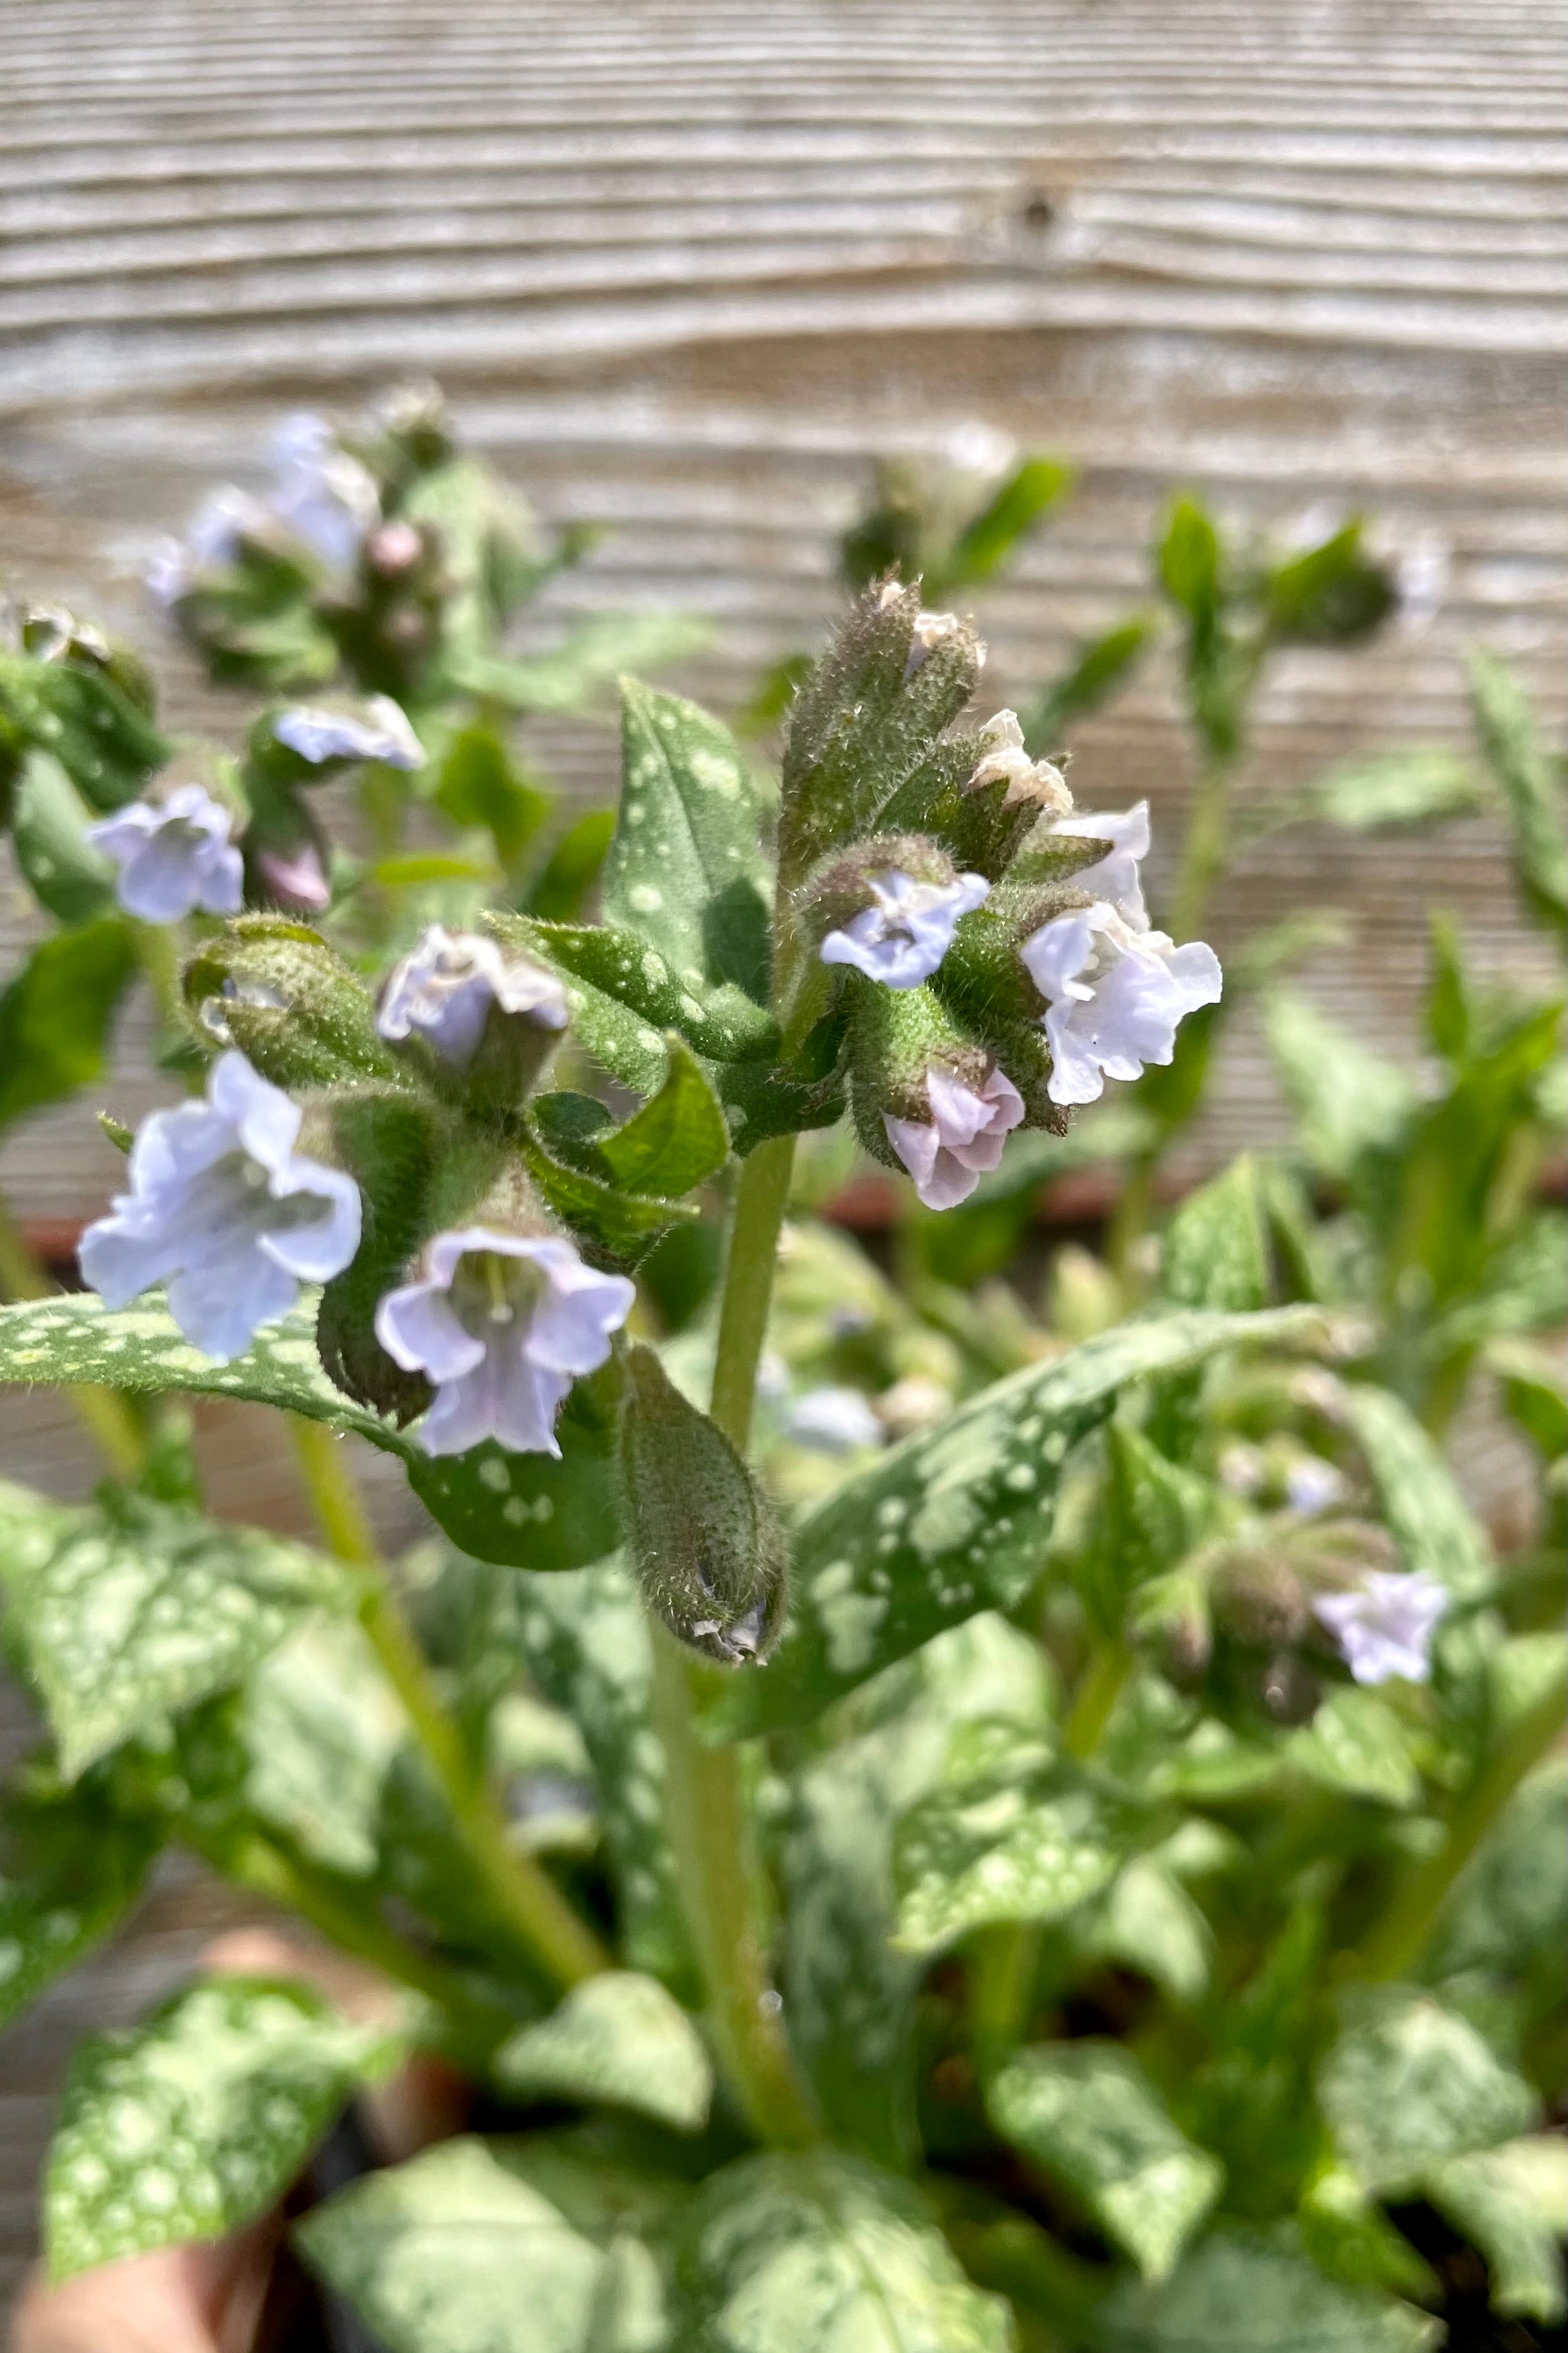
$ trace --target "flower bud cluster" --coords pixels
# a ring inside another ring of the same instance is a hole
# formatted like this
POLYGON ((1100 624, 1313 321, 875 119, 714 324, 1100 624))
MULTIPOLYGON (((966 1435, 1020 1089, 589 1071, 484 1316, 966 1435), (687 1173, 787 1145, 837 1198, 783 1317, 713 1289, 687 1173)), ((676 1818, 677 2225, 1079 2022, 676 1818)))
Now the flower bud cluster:
POLYGON ((1016 713, 1004 709, 974 734, 953 727, 978 674, 984 652, 962 621, 921 610, 917 591, 887 580, 871 588, 800 696, 786 751, 781 851, 785 872, 816 850, 795 884, 792 912, 798 958, 794 1026, 841 1019, 852 1113, 864 1146, 885 1164, 908 1170, 925 1206, 939 1209, 961 1203, 1000 1162, 1006 1134, 1017 1125, 1061 1129, 1067 1109, 1099 1100, 1107 1079, 1130 1080, 1173 1057, 1180 1021, 1221 996, 1219 962, 1202 942, 1180 946, 1151 925, 1140 876, 1151 842, 1147 804, 1108 815, 1077 810, 1059 767, 1031 756, 1016 713))

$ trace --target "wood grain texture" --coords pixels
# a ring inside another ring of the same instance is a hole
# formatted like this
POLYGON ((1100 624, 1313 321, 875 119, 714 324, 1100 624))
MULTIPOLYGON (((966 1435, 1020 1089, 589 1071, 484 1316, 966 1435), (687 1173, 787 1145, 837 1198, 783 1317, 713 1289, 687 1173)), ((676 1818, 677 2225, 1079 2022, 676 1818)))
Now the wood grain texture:
MULTIPOLYGON (((717 639, 681 681, 721 710, 736 708, 763 661, 816 637, 835 604, 831 546, 884 450, 930 450, 977 417, 1080 466, 1079 495, 982 607, 1000 705, 1144 594, 1150 533, 1173 484, 1197 484, 1238 527, 1279 530, 1308 511, 1372 512, 1389 550, 1424 559, 1435 607, 1355 657, 1299 653, 1279 665, 1260 715, 1248 786, 1270 789, 1376 742, 1463 739, 1462 650, 1480 638, 1509 655, 1559 719, 1568 585, 1561 416, 1568 334, 1563 0, 589 0, 569 10, 540 0, 0 0, 0 574, 101 611, 165 666, 174 723, 232 738, 242 714, 164 643, 137 584, 147 552, 214 478, 254 476, 268 429, 290 404, 350 404, 412 368, 441 376, 468 432, 552 521, 592 517, 607 534, 587 566, 552 590, 542 629, 579 612, 668 604, 714 617, 717 639)), ((1408 1054, 1429 902, 1457 910, 1484 965, 1540 974, 1550 960, 1519 924, 1496 827, 1480 820, 1394 845, 1292 834, 1251 854, 1215 926, 1220 946, 1301 905, 1342 907, 1356 945, 1316 963, 1310 983, 1373 1043, 1408 1054)), ((46 2005, 43 2024, 0 2060, 0 2250, 16 2254, 65 2023, 114 2007, 173 1949, 161 1925, 46 2005)), ((1189 781, 1164 662, 1079 739, 1076 786, 1089 803, 1149 795, 1168 849, 1189 781)), ((40 1120, 0 1153, 0 1175, 26 1215, 68 1222, 98 1209, 115 1171, 84 1104, 40 1120)), ((1206 1162, 1281 1128, 1256 1029, 1238 1020, 1196 1155, 1206 1162)), ((5 1405, 0 1461, 70 1492, 88 1475, 57 1400, 5 1405)), ((287 1509, 276 1451, 214 1439, 219 1502, 251 1516, 287 1509)), ((603 728, 542 728, 537 751, 583 798, 614 791, 615 742, 603 728)), ((111 1093, 132 1114, 159 1097, 133 1013, 111 1093)), ((0 970, 15 951, 19 904, 0 875, 0 970)))

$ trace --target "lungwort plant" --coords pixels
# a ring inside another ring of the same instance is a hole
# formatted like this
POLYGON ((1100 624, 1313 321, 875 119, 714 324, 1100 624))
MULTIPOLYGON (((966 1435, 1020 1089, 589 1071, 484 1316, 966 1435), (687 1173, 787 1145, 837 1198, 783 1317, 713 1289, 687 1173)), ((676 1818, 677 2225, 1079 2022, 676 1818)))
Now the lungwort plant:
MULTIPOLYGON (((16 2009, 122 1917, 162 1846, 186 1848, 381 1972, 399 1999, 373 2030, 289 1979, 210 1978, 76 2055, 44 2188, 53 2275, 243 2223, 286 2190, 345 2101, 417 2051, 458 2069, 494 2123, 329 2196, 298 2228, 304 2259, 392 2353, 1401 2353, 1438 2340, 1429 2216, 1483 2251, 1502 2313, 1554 2316, 1561 2146, 1543 2128, 1562 2070, 1560 1641, 1541 1630, 1542 1564, 1514 1579, 1473 1520, 1416 1409, 1486 1337, 1449 1330, 1413 1377, 1403 1279, 1383 1320, 1303 1244, 1303 1187, 1245 1160, 1181 1208, 1142 1312, 1079 1341, 1005 1316, 957 1338, 923 1325, 843 1239, 786 1221, 797 1136, 841 1123, 937 1212, 966 1200, 1011 1146, 1176 1052, 1182 1023, 1221 997, 1213 951, 1152 927, 1140 886, 1141 826, 1083 813, 1011 716, 969 717, 984 654, 972 629, 889 577, 870 583, 792 703, 777 794, 710 715, 635 682, 622 685, 624 780, 595 923, 498 891, 420 928, 259 907, 224 828, 143 789, 159 759, 140 708, 74 659, 46 683, 102 702, 137 747, 98 843, 143 926, 189 923, 168 1003, 194 1092, 124 1141, 124 1190, 81 1243, 86 1290, 0 1313, 0 1378, 119 1393, 117 1477, 85 1508, 0 1494, 6 1636, 49 1728, 7 1796, 0 1996, 16 2009), (320 1511, 319 1548, 208 1519, 170 1398, 248 1399, 282 1416, 320 1511), (394 1566, 376 1557, 344 1440, 396 1458, 439 1533, 394 1566), (677 1333, 679 1274, 721 1229, 717 1294, 677 1333)), ((338 606, 281 595, 254 635, 262 578, 183 590, 188 619, 253 666, 357 660, 338 606)), ((268 746, 396 770, 409 722, 398 704, 269 720, 268 746)), ((1515 1337, 1506 1372, 1561 1506, 1562 1388, 1515 1337)), ((1538 1067, 1444 986, 1441 1047, 1460 1072, 1538 1067)), ((1384 1212, 1370 1163, 1346 1156, 1342 1177, 1368 1231, 1384 1212)), ((245 517, 246 564, 268 562, 272 524, 245 517)), ((441 692, 489 692, 465 650, 441 692)))

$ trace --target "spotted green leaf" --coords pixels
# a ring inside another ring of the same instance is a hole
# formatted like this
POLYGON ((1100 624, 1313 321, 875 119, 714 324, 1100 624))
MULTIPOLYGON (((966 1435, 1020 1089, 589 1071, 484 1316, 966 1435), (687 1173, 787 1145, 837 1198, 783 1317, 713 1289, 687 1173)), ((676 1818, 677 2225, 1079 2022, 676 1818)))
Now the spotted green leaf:
POLYGON ((1120 2045, 1090 2038, 1020 2051, 998 2072, 986 2091, 987 2112, 997 2131, 1073 2194, 1147 2279, 1165 2279, 1221 2190, 1225 2168, 1179 2131, 1137 2061, 1120 2045))
POLYGON ((1189 1311, 1124 1325, 1047 1363, 1029 1366, 984 1390, 933 1432, 907 1441, 843 1484, 802 1524, 796 1537, 792 1620, 766 1668, 732 1677, 710 1715, 714 1728, 739 1736, 809 1720, 834 1700, 978 1609, 1014 1607, 1038 1575, 1063 1462, 1075 1443, 1108 1417, 1118 1393, 1132 1380, 1194 1367, 1224 1348, 1286 1340, 1305 1329, 1301 1311, 1284 1309, 1249 1316, 1189 1311))
POLYGON ((718 1172, 729 1155, 729 1139, 722 1111, 696 1059, 678 1037, 667 1038, 668 1072, 663 1085, 627 1123, 599 1140, 612 1182, 630 1192, 676 1200, 718 1172))
POLYGON ((143 712, 100 671, 68 662, 0 656, 0 714, 25 741, 56 757, 84 798, 98 811, 110 811, 138 796, 153 772, 167 760, 170 748, 143 712))
POLYGON ((1568 2146, 1560 2137, 1531 2136, 1488 2151, 1451 2158, 1427 2174, 1425 2186, 1427 2197, 1486 2257, 1490 2274, 1492 2305, 1501 2314, 1557 2323, 1566 2307, 1562 2242, 1568 2221, 1568 2146))
POLYGON ((1540 744, 1533 711, 1521 685, 1507 666, 1491 654, 1478 649, 1470 659, 1470 686, 1473 712, 1488 763, 1502 793, 1510 819, 1515 865, 1522 892, 1541 920, 1560 928, 1568 916, 1568 854, 1563 842, 1564 796, 1562 779, 1540 744))
POLYGON ((1266 1219, 1258 1162, 1245 1153, 1227 1170, 1190 1196, 1176 1213, 1165 1233, 1162 1256, 1162 1290, 1174 1304, 1237 1311, 1261 1309, 1268 1296, 1269 1274, 1266 1219))
POLYGON ((575 1383, 557 1419, 558 1455, 510 1452, 489 1440, 458 1456, 429 1456, 413 1444, 407 1453, 409 1483, 447 1535, 465 1550, 486 1561, 540 1569, 569 1569, 604 1557, 619 1542, 619 1513, 614 1467, 616 1391, 608 1374, 575 1383))
POLYGON ((55 2280, 138 2252, 183 2241, 213 2239, 261 2211, 286 2189, 356 2084, 386 2072, 404 2046, 399 2031, 352 2023, 305 1987, 281 1981, 232 1977, 198 1983, 133 2028, 93 2036, 79 2047, 70 2064, 44 2181, 44 2219, 48 2270, 55 2280))
POLYGON ((116 1814, 90 1787, 46 1796, 9 1795, 0 1810, 0 2025, 26 2009, 46 1984, 109 1933, 135 1900, 158 1841, 151 1829, 116 1814))
POLYGON ((0 1572, 7 1624, 49 1718, 64 1773, 69 1778, 133 1735, 154 1731, 174 1713, 235 1683, 311 1610, 353 1606, 357 1587, 342 1566, 302 1546, 258 1531, 216 1525, 190 1511, 128 1501, 113 1508, 52 1506, 24 1489, 0 1488, 0 1527, 5 1542, 0 1572))
POLYGON ((1359 1382, 1342 1390, 1342 1415, 1363 1455, 1378 1493, 1384 1518, 1409 1568, 1429 1570, 1461 1596, 1473 1595, 1491 1584, 1493 1570, 1489 1546, 1438 1447, 1403 1401, 1389 1391, 1359 1382))
POLYGON ((1010 2353, 1016 2340, 1005 2305, 971 2285, 910 2183, 836 2151, 823 2150, 796 2154, 767 2153, 744 2158, 712 2176, 679 2221, 675 2242, 676 2298, 681 2353, 1010 2353))
POLYGON ((1019 1744, 1014 1735, 998 1767, 939 1789, 911 1810, 900 1824, 895 1846, 895 1872, 900 1894, 896 1943, 904 1950, 922 1955, 937 1951, 973 1927, 999 1922, 1061 1920, 1109 1886, 1127 1854, 1126 1834, 1089 1784, 1066 1767, 1052 1767, 1042 1750, 1019 1744))
POLYGON ((1147 1976, 1177 2007, 1195 2003, 1208 1988, 1214 1952, 1214 1938, 1204 1912, 1172 1872, 1150 1856, 1136 1855, 1122 1869, 1106 1894, 1073 1924, 1073 1947, 1087 1957, 1115 1962, 1147 1976))
POLYGON ((1416 1111, 1419 1098, 1414 1082, 1405 1070, 1376 1056, 1298 994, 1279 990, 1268 1000, 1263 1012, 1268 1041, 1280 1080, 1296 1111, 1301 1145, 1308 1159, 1327 1176, 1346 1178, 1365 1153, 1391 1148, 1416 1111))
POLYGON ((308 2215, 295 2234, 310 2266, 352 2304, 386 2353, 668 2353, 661 2275, 641 2234, 674 2199, 675 2189, 540 2139, 510 2143, 464 2137, 441 2143, 403 2166, 369 2174, 308 2215))
POLYGON ((680 2131, 698 2131, 706 2124, 713 2089, 712 2068, 705 2047, 689 2017, 655 1978, 630 1971, 605 1971, 572 1989, 548 2019, 521 2030, 496 2053, 491 2069, 503 2090, 521 2097, 605 2104, 638 2111, 680 2131))
POLYGON ((1298 1729, 1287 1741, 1287 1752, 1297 1767, 1320 1786, 1394 1808, 1405 1809, 1418 1803, 1422 1791, 1421 1778, 1398 1715, 1372 1691, 1342 1686, 1323 1701, 1310 1724, 1298 1729))
POLYGON ((1426 825, 1473 813, 1484 804, 1487 794, 1472 763, 1446 746, 1413 745, 1363 755, 1335 765, 1311 784, 1305 794, 1303 814, 1354 833, 1426 825))
POLYGON ((1528 2130, 1536 2118, 1538 2100, 1531 2085, 1500 2061, 1469 2021, 1435 1998, 1401 1988, 1365 1992, 1352 2004, 1341 2035, 1323 2063, 1319 2080, 1319 2096, 1340 2152, 1365 2187, 1393 2195, 1415 2189, 1432 2167, 1454 2157, 1496 2147, 1528 2130))
POLYGON ((1442 2323, 1395 2298, 1331 2280, 1306 2258, 1293 2232, 1284 2226, 1270 2232, 1228 2228, 1205 2237, 1171 2279, 1118 2288, 1096 2315, 1094 2338, 1097 2353, 1426 2353, 1442 2339, 1442 2323))
POLYGON ((694 704, 654 691, 629 679, 623 681, 623 789, 617 828, 604 869, 603 902, 606 921, 636 934, 662 956, 681 986, 701 997, 713 986, 729 983, 760 1004, 767 1000, 772 878, 761 840, 760 811, 750 771, 727 731, 694 704))
POLYGON ((42 905, 67 925, 80 923, 104 913, 113 902, 114 865, 84 837, 97 812, 85 802, 60 763, 48 754, 34 751, 25 759, 13 800, 11 831, 16 860, 28 884, 42 905))

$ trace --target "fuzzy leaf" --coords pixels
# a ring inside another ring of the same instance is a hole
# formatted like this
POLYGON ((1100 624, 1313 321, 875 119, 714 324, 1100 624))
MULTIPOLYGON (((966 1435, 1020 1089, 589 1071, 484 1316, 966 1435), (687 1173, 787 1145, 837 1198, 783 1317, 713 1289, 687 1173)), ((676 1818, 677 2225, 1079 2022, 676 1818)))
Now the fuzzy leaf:
POLYGON ((121 918, 112 916, 47 938, 33 948, 0 996, 0 1130, 24 1113, 62 1099, 98 1078, 102 1071, 110 1028, 122 997, 138 968, 130 926, 121 918))
POLYGON ((1492 2150, 1452 2158, 1430 2171, 1425 2183, 1427 2197, 1486 2257, 1491 2277, 1491 2302, 1496 2311, 1552 2323, 1562 2320, 1566 2306, 1561 2244, 1568 2217, 1568 2147, 1560 2137, 1526 2137, 1492 2150))
POLYGON ((761 847, 759 809, 749 769, 726 730, 694 704, 652 691, 629 679, 623 681, 623 788, 620 813, 604 872, 603 901, 605 921, 635 934, 664 958, 680 987, 701 997, 712 987, 730 983, 762 1006, 767 999, 772 876, 761 847))
POLYGON ((489 1440, 456 1456, 429 1456, 413 1444, 406 1456, 410 1484, 450 1540, 480 1559, 535 1569, 570 1569, 601 1558, 619 1542, 620 1523, 615 1476, 616 1390, 613 1369, 574 1385, 556 1420, 558 1455, 511 1452, 489 1440))
POLYGON ((330 1384, 321 1370, 313 1333, 315 1307, 312 1298, 259 1333, 245 1355, 221 1365, 190 1346, 157 1297, 112 1313, 92 1293, 76 1293, 0 1307, 0 1383, 88 1383, 148 1394, 175 1391, 229 1397, 283 1409, 362 1434, 383 1447, 407 1456, 410 1444, 378 1418, 353 1405, 330 1384))
POLYGON ((1434 1998, 1402 1988, 1366 1993, 1351 2006, 1345 2025, 1319 2073, 1320 2099, 1342 2155, 1366 2188, 1393 2195, 1416 2188, 1430 2168, 1454 2157, 1496 2147, 1527 2130, 1536 2119, 1538 2098, 1530 2084, 1498 2060, 1473 2025, 1434 1998))
POLYGON ((697 1060, 676 1034, 667 1037, 668 1073, 663 1085, 629 1121, 598 1141, 613 1183, 633 1193, 677 1200, 718 1172, 729 1156, 729 1137, 721 1109, 697 1060))
POLYGON ((1043 1767, 1028 1775, 1029 1753, 1014 1743, 1006 1762, 993 1774, 940 1789, 912 1810, 900 1826, 895 1850, 895 1872, 901 1893, 896 1942, 900 1949, 922 1955, 936 1951, 973 1927, 1001 1922, 1052 1922, 1065 1918, 1110 1883, 1126 1854, 1125 1840, 1085 1780, 1070 1771, 1043 1767))
POLYGON ((1405 1404, 1390 1391, 1358 1382, 1344 1388, 1342 1415, 1364 1457, 1378 1494, 1384 1518, 1409 1568, 1431 1571, 1460 1596, 1474 1595, 1490 1585, 1494 1574, 1489 1545, 1438 1448, 1405 1404))
POLYGON ((306 2217, 295 2235, 310 2266, 352 2304, 386 2353, 668 2353, 668 2340, 658 2271, 637 2234, 676 2194, 669 2183, 648 2184, 605 2163, 593 2165, 542 2137, 517 2143, 461 2137, 438 2144, 406 2164, 366 2175, 306 2217))
POLYGON ((1223 1174, 1190 1196, 1173 1219, 1163 1240, 1161 1284, 1164 1295, 1176 1304, 1238 1312, 1262 1308, 1269 1293, 1269 1269, 1265 1208, 1257 1162, 1252 1155, 1245 1153, 1223 1174))
POLYGON ((743 2158, 711 2177, 679 2221, 675 2259, 681 2353, 1011 2353, 1015 2338, 1005 2305, 971 2286, 910 2183, 826 2149, 800 2154, 768 2153, 743 2158))
POLYGON ((114 1927, 134 1902, 158 1842, 154 1832, 113 1812, 92 1788, 77 1788, 56 1797, 7 1796, 0 1810, 0 2026, 25 2010, 53 1978, 72 1965, 114 1927))
POLYGON ((1173 2122, 1136 2060, 1116 2043, 1086 2039, 1020 2052, 1003 2067, 986 2091, 987 2112, 997 2131, 1072 2192, 1148 2280, 1164 2279, 1221 2190, 1225 2172, 1218 2161, 1192 2144, 1173 2122))
POLYGON ((734 1681, 719 1698, 710 1720, 716 1730, 739 1736, 810 1720, 836 1698, 980 1609, 1014 1607, 1038 1575, 1062 1464, 1073 1444, 1106 1419, 1120 1390, 1133 1380, 1192 1368, 1226 1347, 1281 1341, 1309 1327, 1297 1309, 1249 1316, 1189 1312, 1122 1326, 1044 1365, 1033 1365, 981 1392, 931 1434, 911 1439, 837 1489, 796 1532, 795 1594, 791 1620, 766 1670, 734 1681))
POLYGON ((655 1241, 673 1225, 694 1222, 700 1214, 698 1203, 654 1198, 620 1189, 577 1166, 557 1160, 534 1134, 524 1139, 524 1153, 531 1174, 548 1204, 591 1248, 618 1265, 635 1266, 655 1241))
POLYGON ((70 1778, 132 1735, 154 1730, 171 1715, 235 1683, 313 1609, 353 1607, 356 1588, 342 1567, 296 1544, 254 1530, 220 1525, 184 1510, 125 1501, 116 1509, 52 1507, 23 1488, 0 1488, 0 1528, 6 1540, 3 1578, 6 1620, 49 1717, 64 1773, 70 1778))
POLYGON ((1297 1767, 1320 1786, 1397 1809, 1406 1809, 1419 1802, 1423 1784, 1397 1715, 1374 1693, 1353 1686, 1334 1691, 1319 1707, 1310 1724, 1297 1730, 1287 1741, 1287 1752, 1297 1767))
POLYGON ((1096 2353, 1426 2353, 1441 2340, 1443 2324, 1396 2299, 1331 2281, 1301 2253, 1294 2233, 1286 2228, 1266 2232, 1230 2228, 1209 2235, 1169 2281, 1117 2288, 1095 2318, 1096 2353))
POLYGON ((1405 1071, 1375 1055, 1299 996, 1280 991, 1265 1003, 1264 1018, 1268 1045, 1280 1080, 1297 1112, 1302 1146, 1310 1161, 1330 1176, 1346 1178, 1364 1154, 1393 1148, 1418 1107, 1417 1091, 1405 1071))
POLYGON ((712 2068, 705 2047, 689 2017, 655 1978, 631 1971, 605 1971, 572 1989, 548 2019, 521 2030, 495 2054, 491 2071, 505 2092, 522 2098, 599 2104, 634 2109, 679 2131, 699 2132, 707 2121, 713 2088, 712 2068))
POLYGON ((675 1029, 699 1054, 714 1060, 772 1060, 779 1036, 771 1016, 731 983, 694 994, 658 952, 610 923, 593 927, 545 923, 530 918, 496 916, 490 922, 503 942, 512 942, 552 965, 565 983, 574 1029, 583 1045, 611 1074, 643 1095, 654 1093, 665 1073, 664 1034, 675 1029))
POLYGON ((100 671, 68 662, 42 661, 21 657, 0 657, 0 713, 26 741, 55 757, 92 808, 107 813, 135 798, 169 755, 170 747, 144 714, 100 671))
POLYGON ((56 2280, 152 2247, 215 2238, 261 2211, 288 2187, 357 2083, 385 2072, 400 2052, 402 2036, 383 2027, 353 2024, 302 1985, 233 1977, 196 1984, 136 2027, 89 2038, 73 2055, 45 2181, 45 2225, 50 2276, 56 2280))
POLYGON ((59 762, 49 754, 34 751, 24 761, 14 797, 11 830, 17 863, 39 903, 65 924, 79 924, 100 914, 114 904, 115 867, 106 855, 85 839, 85 828, 98 814, 82 798, 59 762))

